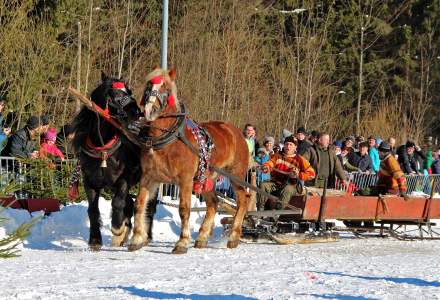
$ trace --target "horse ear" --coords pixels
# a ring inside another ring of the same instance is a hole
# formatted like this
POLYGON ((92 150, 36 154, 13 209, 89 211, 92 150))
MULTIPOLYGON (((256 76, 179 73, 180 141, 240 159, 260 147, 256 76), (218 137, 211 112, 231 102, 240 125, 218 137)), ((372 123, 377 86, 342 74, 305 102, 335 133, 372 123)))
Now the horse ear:
POLYGON ((101 72, 101 81, 104 82, 108 80, 109 78, 102 70, 101 72))
POLYGON ((170 68, 169 72, 169 76, 172 81, 175 81, 176 77, 176 70, 173 66, 172 68, 170 68))
POLYGON ((160 65, 158 64, 156 64, 153 66, 153 70, 155 70, 160 69, 160 65))

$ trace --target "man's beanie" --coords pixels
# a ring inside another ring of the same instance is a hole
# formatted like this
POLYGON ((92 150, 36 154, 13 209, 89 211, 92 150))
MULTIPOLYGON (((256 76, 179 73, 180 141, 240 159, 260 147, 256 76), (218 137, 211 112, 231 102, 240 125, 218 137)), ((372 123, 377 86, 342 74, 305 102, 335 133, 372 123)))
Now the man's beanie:
POLYGON ((320 133, 318 132, 320 131, 312 130, 311 132, 311 136, 315 138, 318 138, 320 133))
POLYGON ((390 146, 387 142, 383 141, 378 148, 378 151, 385 152, 389 152, 391 151, 391 147, 390 146))
POLYGON ((411 147, 415 147, 415 143, 411 141, 407 141, 406 143, 406 147, 409 148, 411 147))
POLYGON ((273 137, 269 136, 268 136, 266 137, 265 138, 263 144, 264 146, 266 143, 270 143, 274 144, 275 143, 275 139, 273 137))
POLYGON ((32 130, 38 128, 40 125, 40 120, 39 118, 35 116, 31 116, 27 121, 26 126, 27 124, 28 129, 32 130))
POLYGON ((349 141, 355 142, 355 137, 353 136, 349 136, 345 138, 346 141, 351 140, 349 141))
POLYGON ((296 133, 300 133, 307 134, 307 133, 304 127, 302 126, 298 128, 296 132, 296 133))
POLYGON ((294 143, 296 145, 297 145, 297 141, 296 140, 293 136, 288 136, 290 137, 286 137, 284 141, 284 144, 289 143, 287 142, 294 143))
POLYGON ((41 115, 40 118, 41 124, 44 125, 48 125, 49 123, 49 117, 46 115, 41 115))

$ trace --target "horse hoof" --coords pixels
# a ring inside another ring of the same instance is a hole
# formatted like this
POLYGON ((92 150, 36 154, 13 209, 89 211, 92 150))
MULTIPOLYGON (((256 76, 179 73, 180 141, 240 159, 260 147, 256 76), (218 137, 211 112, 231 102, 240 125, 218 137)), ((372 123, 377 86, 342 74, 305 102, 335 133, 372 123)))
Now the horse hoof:
POLYGON ((188 250, 186 247, 178 246, 177 246, 172 250, 172 254, 186 254, 188 250))
POLYGON ((102 246, 102 244, 90 244, 89 247, 90 250, 96 252, 101 250, 102 246))
POLYGON ((233 249, 231 248, 237 248, 239 243, 238 239, 237 241, 228 241, 227 244, 227 248, 233 249))
POLYGON ((206 248, 208 243, 207 241, 197 241, 199 240, 195 241, 194 247, 197 248, 201 249, 202 248, 206 248))
POLYGON ((128 251, 132 252, 135 251, 136 251, 142 248, 144 244, 145 243, 140 243, 142 244, 132 244, 128 245, 128 251))

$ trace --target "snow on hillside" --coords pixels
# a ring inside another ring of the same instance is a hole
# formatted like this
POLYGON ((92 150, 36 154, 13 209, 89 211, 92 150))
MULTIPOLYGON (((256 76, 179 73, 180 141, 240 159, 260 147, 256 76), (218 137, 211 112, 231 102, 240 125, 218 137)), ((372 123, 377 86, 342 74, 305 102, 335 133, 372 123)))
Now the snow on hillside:
MULTIPOLYGON (((103 225, 102 229, 105 246, 100 252, 91 252, 87 250, 88 228, 87 206, 85 202, 64 207, 62 211, 41 219, 32 230, 32 234, 22 246, 21 257, 0 261, 0 299, 254 299, 440 299, 440 276, 438 272, 440 265, 440 241, 425 241, 407 242, 390 239, 357 239, 347 235, 336 243, 280 246, 268 243, 256 244, 241 244, 238 249, 226 249, 226 238, 221 236, 220 217, 216 217, 217 227, 208 249, 190 249, 186 255, 170 255, 171 251, 180 231, 180 222, 177 209, 159 205, 154 226, 154 242, 137 252, 130 253, 124 248, 108 248, 110 240, 110 202, 102 199, 100 203, 103 225)), ((10 219, 9 223, 0 228, 0 237, 22 222, 29 220, 30 216, 26 211, 8 209, 1 215, 10 219)), ((194 239, 204 213, 191 213, 191 223, 194 239)), ((201 205, 194 199, 194 206, 201 205)))

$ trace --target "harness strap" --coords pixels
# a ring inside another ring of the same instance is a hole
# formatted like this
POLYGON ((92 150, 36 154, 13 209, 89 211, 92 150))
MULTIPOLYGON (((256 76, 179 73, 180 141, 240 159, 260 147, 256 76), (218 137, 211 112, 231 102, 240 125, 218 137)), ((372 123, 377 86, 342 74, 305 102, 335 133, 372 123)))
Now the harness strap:
POLYGON ((99 147, 96 146, 92 144, 89 137, 87 137, 85 147, 81 147, 81 151, 87 155, 93 158, 99 158, 105 160, 116 152, 121 145, 121 141, 120 137, 117 133, 110 141, 103 146, 99 147))

